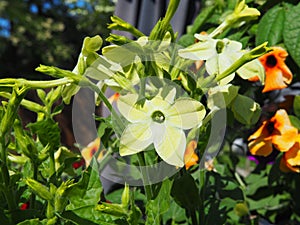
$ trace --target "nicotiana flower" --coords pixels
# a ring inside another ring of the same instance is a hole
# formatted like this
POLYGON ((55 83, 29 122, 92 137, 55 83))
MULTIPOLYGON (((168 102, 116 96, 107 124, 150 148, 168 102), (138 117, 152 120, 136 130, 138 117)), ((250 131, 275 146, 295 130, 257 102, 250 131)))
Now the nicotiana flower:
MULTIPOLYGON (((227 39, 214 39, 207 35, 195 34, 195 37, 200 41, 184 49, 179 49, 178 53, 181 57, 190 59, 195 60, 205 60, 205 67, 209 75, 219 75, 227 69, 245 53, 242 50, 242 44, 239 42, 227 39)), ((240 67, 236 72, 244 79, 248 79, 249 77, 253 77, 253 75, 259 75, 259 77, 263 77, 263 68, 257 60, 253 60, 240 67)), ((234 77, 234 72, 220 81, 222 85, 229 83, 234 77)))
POLYGON ((286 111, 280 108, 276 113, 270 120, 264 121, 257 131, 252 134, 248 139, 250 141, 248 145, 251 154, 256 155, 267 156, 271 154, 273 150, 273 144, 276 149, 282 152, 286 152, 295 144, 298 132, 296 128, 292 126, 286 111))
POLYGON ((122 134, 120 138, 120 155, 123 156, 134 154, 143 151, 152 144, 153 144, 158 155, 168 164, 180 167, 184 166, 184 155, 186 147, 186 137, 184 131, 200 126, 203 119, 206 113, 204 107, 200 102, 188 97, 180 97, 175 100, 176 91, 174 87, 164 98, 162 94, 164 92, 162 91, 151 99, 144 99, 144 104, 136 104, 140 100, 138 94, 129 94, 122 96, 120 96, 117 102, 117 106, 120 112, 129 122, 122 134))
MULTIPOLYGON (((273 51, 270 52, 260 57, 259 60, 263 66, 265 70, 265 84, 264 88, 261 92, 265 92, 282 89, 287 87, 287 85, 291 83, 293 76, 290 70, 285 63, 286 58, 288 54, 286 50, 280 47, 272 47, 273 51)), ((255 76, 249 79, 251 81, 258 81, 258 78, 259 77, 255 76)))

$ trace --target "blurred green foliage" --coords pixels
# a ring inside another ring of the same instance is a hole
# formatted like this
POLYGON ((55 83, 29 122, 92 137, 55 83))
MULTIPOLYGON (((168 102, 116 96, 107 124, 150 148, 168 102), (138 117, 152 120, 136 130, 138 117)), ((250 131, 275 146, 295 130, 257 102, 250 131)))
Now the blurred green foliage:
POLYGON ((0 77, 26 77, 32 79, 39 78, 39 75, 33 70, 40 64, 52 64, 66 69, 70 69, 75 66, 82 42, 85 36, 89 36, 99 34, 105 39, 108 35, 107 23, 114 10, 114 2, 110 0, 24 0, 1 0, 0 5, 0 77))

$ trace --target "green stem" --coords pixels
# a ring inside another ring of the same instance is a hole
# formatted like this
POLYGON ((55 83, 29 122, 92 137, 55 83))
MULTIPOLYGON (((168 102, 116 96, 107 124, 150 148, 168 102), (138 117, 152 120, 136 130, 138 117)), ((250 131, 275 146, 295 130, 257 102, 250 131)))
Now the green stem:
POLYGON ((192 224, 195 225, 199 225, 197 221, 197 219, 195 211, 192 211, 191 214, 192 224))
POLYGON ((141 152, 137 154, 139 163, 141 168, 142 177, 144 184, 144 188, 146 195, 147 200, 151 200, 153 195, 152 196, 152 192, 151 185, 150 185, 145 184, 149 182, 146 181, 150 180, 148 178, 148 174, 143 172, 145 171, 142 167, 146 166, 145 158, 144 153, 145 152, 141 152))
MULTIPOLYGON (((33 174, 33 179, 36 180, 37 180, 38 174, 38 167, 32 160, 33 174)), ((36 196, 34 192, 32 192, 30 200, 30 208, 33 209, 35 208, 35 204, 36 196)))
POLYGON ((11 212, 17 208, 13 191, 11 188, 10 181, 10 177, 8 168, 7 163, 7 154, 5 142, 5 137, 3 136, 1 136, 0 150, 1 158, 1 163, 0 161, 1 167, 1 174, 4 185, 3 186, 3 192, 5 196, 8 206, 9 211, 11 212))
MULTIPOLYGON (((53 181, 48 181, 50 182, 50 194, 55 193, 56 190, 54 190, 55 186, 56 184, 57 186, 57 178, 55 173, 56 173, 55 163, 55 159, 54 155, 55 151, 54 151, 53 147, 50 147, 49 153, 50 165, 50 176, 55 176, 55 179, 51 180, 53 181), (51 185, 52 182, 53 185, 51 185)), ((49 219, 53 218, 55 215, 55 209, 52 200, 48 200, 47 203, 46 217, 49 219)))
POLYGON ((55 159, 54 154, 55 152, 53 148, 51 146, 49 151, 50 167, 50 174, 51 176, 56 173, 55 163, 55 159))
POLYGON ((54 80, 36 81, 29 80, 23 79, 15 79, 11 78, 3 79, 0 80, 0 86, 13 87, 18 86, 16 87, 21 87, 25 86, 34 89, 42 89, 51 88, 59 86, 68 84, 73 83, 73 80, 70 78, 65 77, 65 78, 58 79, 54 80))
MULTIPOLYGON (((44 107, 37 103, 24 99, 23 98, 20 104, 21 105, 27 109, 34 112, 38 113, 41 112, 46 113, 44 107)), ((0 92, 0 96, 6 98, 6 99, 10 99, 12 95, 13 94, 11 94, 7 92, 0 92)))
POLYGON ((212 38, 214 38, 225 31, 226 29, 230 27, 230 23, 229 25, 228 23, 226 20, 220 24, 214 31, 213 29, 213 32, 208 35, 212 38))
POLYGON ((181 0, 170 0, 166 13, 166 14, 163 20, 166 23, 164 24, 169 24, 175 13, 179 5, 180 1, 181 0))
POLYGON ((234 174, 234 175, 240 186, 243 190, 246 190, 246 186, 242 180, 240 176, 236 171, 234 174))
POLYGON ((205 225, 205 216, 204 207, 204 203, 205 195, 204 197, 205 177, 205 171, 204 169, 200 169, 199 174, 200 191, 199 195, 200 199, 199 212, 199 225, 205 225))
MULTIPOLYGON (((117 113, 108 100, 104 94, 99 87, 90 81, 88 80, 87 79, 84 83, 85 88, 86 86, 90 88, 91 90, 95 91, 103 102, 107 107, 112 114, 114 121, 116 125, 114 128, 115 128, 117 133, 120 134, 122 133, 125 128, 125 126, 123 122, 117 113)), ((79 86, 81 83, 82 82, 79 82, 79 86)))

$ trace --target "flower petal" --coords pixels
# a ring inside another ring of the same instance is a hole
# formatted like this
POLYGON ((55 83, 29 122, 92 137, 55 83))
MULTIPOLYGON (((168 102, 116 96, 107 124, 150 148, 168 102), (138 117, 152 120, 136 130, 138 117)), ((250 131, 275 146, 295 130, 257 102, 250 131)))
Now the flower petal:
POLYGON ((283 79, 283 75, 281 70, 277 68, 276 69, 268 70, 266 70, 266 76, 264 89, 261 91, 264 93, 270 91, 282 89, 287 87, 283 79))
POLYGON ((241 50, 242 48, 242 43, 241 43, 237 41, 230 40, 225 38, 225 39, 222 40, 225 42, 226 46, 224 50, 224 51, 229 53, 232 52, 236 52, 241 50))
POLYGON ((144 121, 148 119, 149 121, 150 117, 146 115, 148 110, 145 103, 143 108, 139 107, 140 108, 136 107, 136 104, 138 100, 138 94, 128 94, 124 96, 120 96, 118 102, 117 100, 117 105, 118 109, 123 116, 130 122, 134 123, 135 122, 144 121))
POLYGON ((207 39, 202 41, 201 41, 190 46, 184 49, 180 49, 178 52, 179 56, 190 59, 195 60, 206 60, 212 57, 216 54, 217 54, 215 46, 216 45, 216 41, 212 39, 207 39))
POLYGON ((238 75, 242 78, 244 79, 248 79, 251 81, 256 81, 260 80, 263 84, 264 83, 265 77, 265 73, 264 68, 257 58, 256 60, 253 60, 245 64, 237 70, 238 75))
POLYGON ((188 170, 191 166, 196 165, 199 160, 199 158, 197 154, 196 155, 195 150, 197 147, 197 142, 195 140, 191 140, 188 144, 185 151, 184 157, 184 161, 186 170, 188 170))
POLYGON ((120 139, 120 155, 122 156, 134 154, 142 151, 150 145, 153 141, 153 137, 152 132, 150 128, 150 124, 148 123, 136 123, 134 124, 129 124, 124 131, 120 139))
POLYGON ((294 166, 290 165, 287 161, 286 155, 285 153, 281 159, 280 164, 280 166, 279 167, 281 171, 286 172, 295 172, 299 173, 300 171, 300 167, 298 166, 294 166))
POLYGON ((178 98, 166 114, 166 123, 181 129, 190 129, 199 125, 205 116, 206 112, 204 107, 200 102, 190 98, 178 98))
POLYGON ((295 142, 297 143, 285 153, 285 156, 287 163, 291 165, 292 166, 300 166, 300 147, 299 142, 295 142))
POLYGON ((290 120, 286 111, 282 109, 281 109, 276 112, 276 113, 270 120, 274 125, 274 130, 272 134, 272 141, 274 145, 278 150, 283 151, 288 151, 295 143, 297 139, 298 132, 297 128, 293 127, 291 124, 290 120))
MULTIPOLYGON (((161 97, 159 96, 155 96, 154 98, 148 101, 148 108, 146 108, 150 111, 148 112, 153 113, 153 111, 157 111, 158 110, 163 112, 164 113, 171 107, 171 103, 167 101, 161 97)), ((150 113, 150 117, 151 115, 150 113)))
POLYGON ((271 154, 273 150, 272 142, 270 138, 260 138, 253 141, 248 144, 249 149, 252 155, 267 156, 271 154))
MULTIPOLYGON (((184 154, 186 146, 186 138, 184 132, 180 129, 174 127, 168 126, 164 126, 164 130, 163 135, 159 138, 154 139, 154 144, 156 151, 161 158, 167 163, 174 166, 183 167, 184 165, 184 154)), ((157 128, 160 126, 156 127, 157 128)))
POLYGON ((249 136, 248 141, 250 141, 254 139, 256 139, 260 137, 263 138, 269 136, 270 134, 267 128, 268 124, 268 121, 264 121, 262 125, 258 128, 256 132, 255 132, 251 135, 249 136))
MULTIPOLYGON (((208 59, 205 64, 206 69, 208 73, 208 74, 213 75, 213 74, 217 75, 220 74, 230 67, 234 62, 236 60, 236 56, 233 53, 229 55, 224 53, 220 54, 219 54, 215 57, 208 59)), ((220 85, 224 85, 230 82, 234 77, 234 73, 231 74, 220 81, 220 85)))

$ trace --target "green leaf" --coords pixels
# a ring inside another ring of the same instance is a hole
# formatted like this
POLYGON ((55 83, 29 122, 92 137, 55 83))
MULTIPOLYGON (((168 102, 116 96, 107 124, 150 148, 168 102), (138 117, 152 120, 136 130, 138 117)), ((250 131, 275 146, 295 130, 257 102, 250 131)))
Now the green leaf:
POLYGON ((195 19, 191 29, 191 32, 189 33, 194 34, 200 32, 202 27, 207 20, 207 19, 211 17, 211 16, 214 12, 216 8, 216 7, 215 3, 214 5, 204 8, 201 12, 195 19))
POLYGON ((261 19, 258 25, 257 33, 256 38, 256 45, 258 45, 268 41, 269 46, 273 46, 281 42, 283 38, 283 31, 285 19, 285 12, 284 8, 278 5, 274 7, 267 11, 267 12, 261 19))
POLYGON ((261 109, 258 103, 255 102, 255 101, 248 97, 238 94, 236 98, 232 101, 231 105, 231 109, 234 115, 235 119, 241 123, 248 125, 255 124, 258 120, 260 116, 261 112, 261 109))
POLYGON ((204 8, 201 12, 195 19, 193 24, 188 32, 179 38, 181 39, 178 40, 178 44, 184 47, 186 47, 193 44, 195 41, 195 39, 194 34, 200 32, 203 25, 204 25, 208 18, 210 18, 214 11, 215 11, 216 6, 214 3, 214 5, 204 8))
POLYGON ((129 224, 139 224, 139 220, 140 221, 142 217, 142 213, 139 207, 136 206, 135 201, 134 195, 132 192, 131 197, 130 212, 128 214, 128 218, 127 220, 129 224))
POLYGON ((296 6, 291 7, 287 10, 286 14, 288 15, 285 21, 284 26, 283 34, 284 42, 285 46, 286 46, 289 53, 298 66, 300 66, 300 16, 299 18, 300 12, 300 3, 296 6))
POLYGON ((189 47, 187 46, 191 45, 195 43, 195 39, 194 35, 190 34, 186 34, 182 35, 178 42, 179 45, 183 47, 189 47))
POLYGON ((62 213, 61 216, 66 219, 71 221, 77 225, 97 225, 97 223, 92 222, 92 221, 82 218, 81 217, 76 215, 74 212, 70 211, 66 211, 62 213))
POLYGON ((199 191, 193 178, 190 174, 186 173, 184 175, 174 181, 171 192, 171 194, 178 205, 179 205, 187 210, 191 212, 197 210, 200 204, 200 202, 199 191))
POLYGON ((53 119, 47 118, 49 119, 42 120, 35 123, 32 123, 28 124, 28 126, 31 130, 34 133, 38 135, 39 139, 44 146, 45 146, 48 144, 50 144, 52 148, 57 148, 60 144, 60 131, 57 121, 56 123, 53 119))
MULTIPOLYGON (((92 225, 96 224, 107 225, 114 225, 119 223, 116 222, 118 219, 118 217, 107 214, 99 211, 95 209, 95 206, 83 206, 77 208, 70 211, 67 210, 63 215, 64 216, 71 219, 75 222, 76 221, 78 225, 86 224, 90 224, 92 225)), ((123 224, 125 225, 127 224, 125 220, 123 220, 123 224)))
POLYGON ((265 191, 270 193, 267 197, 262 196, 258 199, 252 200, 254 199, 249 198, 247 199, 249 204, 249 210, 260 210, 258 209, 266 210, 270 210, 275 206, 279 208, 285 205, 286 205, 288 196, 286 194, 282 194, 272 195, 271 192, 267 190, 265 191))
POLYGON ((252 173, 246 179, 247 185, 246 194, 249 195, 254 195, 257 191, 260 188, 264 188, 268 186, 268 178, 265 174, 265 173, 258 174, 252 173))
POLYGON ((161 215, 162 215, 168 211, 170 206, 170 199, 171 201, 170 195, 172 184, 173 182, 167 179, 163 181, 161 188, 157 196, 154 200, 151 200, 147 201, 146 208, 146 214, 147 216, 146 225, 159 224, 160 224, 161 215))
POLYGON ((295 96, 293 104, 293 108, 294 112, 297 117, 300 117, 300 96, 295 96))
POLYGON ((185 212, 185 210, 178 205, 173 199, 170 204, 170 206, 168 212, 164 213, 163 216, 164 223, 162 224, 167 224, 167 221, 172 220, 173 223, 171 224, 177 224, 174 222, 180 223, 178 222, 182 222, 186 220, 185 217, 186 217, 185 212))
POLYGON ((23 154, 29 158, 34 161, 37 159, 38 155, 36 144, 32 138, 32 137, 27 134, 26 130, 23 129, 21 122, 19 119, 16 119, 13 127, 16 140, 17 147, 21 150, 23 154))
POLYGON ((34 219, 31 219, 23 221, 17 224, 18 225, 41 225, 46 224, 41 222, 41 220, 40 222, 38 218, 34 219))
POLYGON ((299 130, 300 130, 300 119, 298 117, 291 115, 289 115, 289 117, 291 124, 299 130))
POLYGON ((102 185, 100 181, 99 171, 97 163, 93 157, 91 165, 88 169, 88 170, 84 172, 82 177, 79 182, 75 184, 70 188, 69 193, 69 198, 70 204, 65 208, 68 210, 72 210, 72 211, 79 208, 87 206, 91 206, 95 207, 98 203, 100 200, 100 195, 103 190, 102 185))
POLYGON ((66 207, 67 212, 72 211, 72 213, 66 214, 67 218, 70 215, 76 222, 79 216, 83 220, 88 220, 93 222, 93 223, 106 225, 113 224, 118 224, 113 221, 120 219, 120 216, 114 215, 114 211, 107 213, 97 210, 97 207, 99 207, 98 203, 100 200, 100 196, 103 190, 102 185, 100 180, 99 169, 96 161, 93 157, 90 167, 84 172, 82 177, 79 182, 71 186, 66 197, 70 203, 66 207), (76 216, 72 215, 73 212, 76 216))

